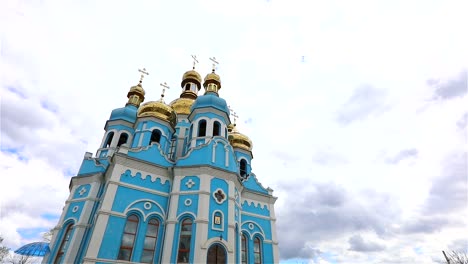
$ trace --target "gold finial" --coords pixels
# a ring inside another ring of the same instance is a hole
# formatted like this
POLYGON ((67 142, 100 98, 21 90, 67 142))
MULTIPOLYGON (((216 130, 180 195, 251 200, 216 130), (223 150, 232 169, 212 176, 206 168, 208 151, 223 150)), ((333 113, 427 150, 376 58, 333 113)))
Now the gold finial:
POLYGON ((233 111, 233 109, 229 106, 228 106, 230 113, 230 114, 233 118, 234 122, 233 121, 234 126, 236 124, 236 120, 239 116, 237 115, 235 111, 233 111))
POLYGON ((165 91, 165 89, 170 89, 170 88, 165 81, 164 83, 160 83, 160 87, 161 86, 163 87, 161 95, 161 97, 160 101, 162 102, 164 97, 165 91))
POLYGON ((146 70, 145 68, 141 69, 138 69, 138 70, 141 74, 139 83, 141 84, 143 80, 144 76, 145 75, 149 75, 149 74, 146 70))
POLYGON ((210 58, 209 58, 213 63, 212 68, 212 72, 215 72, 215 68, 218 63, 219 65, 219 62, 215 60, 217 59, 214 57, 210 58))
POLYGON ((196 57, 196 55, 191 55, 191 56, 193 59, 193 71, 195 69, 196 63, 199 63, 196 57))

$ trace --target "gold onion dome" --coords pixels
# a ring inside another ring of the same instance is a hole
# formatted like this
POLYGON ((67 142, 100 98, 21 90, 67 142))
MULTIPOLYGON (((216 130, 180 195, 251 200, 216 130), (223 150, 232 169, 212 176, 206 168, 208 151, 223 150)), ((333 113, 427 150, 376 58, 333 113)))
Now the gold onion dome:
POLYGON ((129 95, 132 94, 136 93, 140 94, 144 96, 145 94, 145 92, 141 85, 141 83, 138 83, 140 84, 131 87, 128 93, 129 95))
POLYGON ((161 99, 160 101, 152 101, 145 103, 139 107, 138 113, 138 117, 155 117, 164 121, 168 122, 172 126, 174 127, 176 122, 176 116, 174 111, 173 108, 164 103, 161 99))
POLYGON ((246 136, 238 131, 235 124, 230 124, 228 127, 229 134, 228 138, 230 143, 233 148, 238 148, 243 149, 247 151, 252 151, 252 141, 246 136))
POLYGON ((199 90, 201 89, 201 85, 202 81, 201 75, 196 71, 193 69, 184 73, 182 79, 181 85, 183 88, 185 84, 190 81, 195 82, 193 83, 197 84, 199 90))
POLYGON ((188 115, 190 114, 191 106, 193 105, 194 101, 193 99, 189 98, 178 98, 170 103, 170 105, 179 116, 181 114, 188 115))
POLYGON ((204 84, 203 82, 204 87, 207 87, 208 84, 213 83, 217 85, 217 87, 218 91, 221 87, 221 83, 220 76, 215 73, 214 70, 211 73, 207 74, 204 80, 204 84))

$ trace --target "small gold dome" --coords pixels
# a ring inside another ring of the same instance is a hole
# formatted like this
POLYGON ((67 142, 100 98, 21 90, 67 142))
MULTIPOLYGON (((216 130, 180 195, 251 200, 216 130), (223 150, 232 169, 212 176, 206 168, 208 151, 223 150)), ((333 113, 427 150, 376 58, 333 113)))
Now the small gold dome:
POLYGON ((194 101, 193 99, 187 98, 178 98, 170 103, 170 105, 178 115, 181 114, 188 115, 190 114, 191 106, 193 105, 194 101))
POLYGON ((151 101, 146 103, 145 103, 139 107, 138 113, 138 117, 155 117, 159 119, 163 120, 169 123, 174 127, 176 122, 176 116, 174 110, 163 102, 161 101, 151 101))
POLYGON ((185 72, 182 78, 182 82, 181 85, 182 87, 189 81, 195 82, 197 84, 199 91, 201 88, 202 79, 199 73, 194 70, 190 70, 190 71, 185 72))
POLYGON ((139 83, 138 85, 132 86, 129 91, 129 95, 131 93, 138 93, 144 95, 145 95, 145 91, 139 83))
POLYGON ((237 131, 236 126, 232 124, 228 126, 229 136, 228 138, 230 143, 233 148, 238 148, 243 149, 247 151, 252 151, 252 141, 246 136, 237 131))
POLYGON ((206 75, 206 76, 203 84, 205 88, 209 83, 213 83, 217 85, 218 89, 218 91, 221 87, 221 82, 219 74, 218 76, 214 71, 210 73, 206 75))

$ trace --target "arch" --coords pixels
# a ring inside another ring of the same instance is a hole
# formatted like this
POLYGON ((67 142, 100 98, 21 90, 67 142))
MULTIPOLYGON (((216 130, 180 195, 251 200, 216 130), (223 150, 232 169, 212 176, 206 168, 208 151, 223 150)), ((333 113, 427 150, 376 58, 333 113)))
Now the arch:
POLYGON ((182 220, 180 225, 179 242, 177 253, 177 263, 189 263, 192 244, 193 225, 193 221, 191 217, 187 217, 182 220))
POLYGON ((161 131, 158 129, 153 129, 151 133, 150 142, 149 140, 149 144, 150 146, 153 142, 160 143, 161 139, 161 135, 162 135, 161 131))
POLYGON ((225 248, 222 244, 216 243, 214 243, 208 248, 207 253, 207 264, 223 264, 227 263, 227 252, 225 248))
POLYGON ((261 264, 263 259, 262 254, 263 249, 262 247, 262 243, 261 239, 257 236, 255 236, 253 240, 253 250, 254 260, 254 264, 261 264))
POLYGON ((248 262, 248 241, 247 236, 245 233, 241 232, 241 263, 243 264, 247 264, 248 262))
POLYGON ((64 229, 62 230, 65 230, 62 236, 62 238, 60 242, 60 246, 57 252, 54 263, 56 263, 57 264, 62 262, 66 251, 68 247, 72 230, 74 223, 75 222, 71 221, 70 222, 66 224, 64 229))
POLYGON ((105 148, 109 148, 111 145, 113 139, 114 133, 113 131, 112 131, 108 133, 105 141, 102 147, 105 148))
POLYGON ((203 119, 198 122, 198 137, 202 137, 206 136, 206 133, 207 121, 203 119))
POLYGON ((243 177, 247 176, 247 162, 246 160, 242 158, 240 161, 240 171, 239 171, 241 176, 243 177))
POLYGON ((146 231, 144 239, 143 250, 142 250, 140 262, 143 263, 153 263, 158 237, 160 226, 160 222, 158 218, 154 217, 152 217, 148 222, 146 231))
POLYGON ((190 83, 186 83, 184 87, 185 89, 184 88, 185 91, 189 91, 191 86, 190 83))
POLYGON ((123 232, 123 233, 119 249, 118 258, 116 259, 121 260, 131 261, 134 249, 139 223, 139 218, 135 213, 131 213, 127 218, 123 232))
POLYGON ((120 134, 117 146, 120 147, 122 145, 127 143, 129 136, 128 134, 124 132, 125 133, 122 133, 120 134))
POLYGON ((221 125, 218 121, 214 121, 213 126, 213 131, 212 135, 215 136, 220 136, 221 134, 221 125))

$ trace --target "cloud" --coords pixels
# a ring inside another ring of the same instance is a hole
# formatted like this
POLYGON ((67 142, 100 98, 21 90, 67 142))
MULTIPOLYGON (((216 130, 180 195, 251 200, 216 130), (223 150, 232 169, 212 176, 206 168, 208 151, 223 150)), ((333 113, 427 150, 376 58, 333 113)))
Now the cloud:
POLYGON ((468 112, 467 113, 466 111, 460 119, 456 124, 459 129, 464 130, 467 128, 468 120, 468 112))
POLYGON ((436 216, 432 216, 426 217, 428 216, 424 217, 420 217, 417 219, 410 222, 405 223, 402 228, 402 232, 407 234, 410 233, 432 233, 440 231, 442 228, 450 224, 451 222, 446 218, 448 217, 436 216))
POLYGON ((390 108, 386 100, 386 94, 385 90, 378 89, 370 85, 363 85, 356 88, 351 96, 340 108, 337 113, 336 119, 339 123, 343 125, 347 125, 358 120, 362 120, 372 115, 377 115, 388 110, 390 108))
POLYGON ((418 155, 418 150, 414 148, 410 148, 412 149, 406 149, 402 150, 394 156, 392 157, 388 157, 385 161, 390 164, 397 164, 401 161, 412 157, 417 157, 418 155))
MULTIPOLYGON (((394 199, 388 195, 369 190, 354 194, 342 186, 332 183, 301 184, 308 189, 301 190, 297 189, 285 189, 286 192, 302 193, 299 195, 291 195, 286 198, 286 205, 277 213, 278 225, 278 236, 281 243, 281 257, 285 259, 297 257, 309 257, 314 256, 320 251, 325 249, 317 247, 321 242, 330 241, 355 232, 372 232, 380 236, 385 237, 393 232, 390 224, 396 221, 399 215, 399 209, 394 199), (296 227, 291 230, 291 226, 296 227)), ((293 188, 292 186, 284 185, 288 188, 293 188)))
POLYGON ((424 214, 443 214, 455 212, 465 212, 462 210, 468 208, 468 175, 467 152, 461 152, 459 153, 453 153, 446 158, 442 170, 441 175, 434 180, 429 191, 429 195, 423 209, 424 214))
POLYGON ((427 82, 428 85, 434 89, 434 94, 433 98, 436 99, 448 100, 451 99, 464 96, 468 90, 468 83, 467 81, 468 71, 463 71, 457 75, 455 78, 443 81, 444 80, 429 79, 427 82))
POLYGON ((366 241, 359 235, 353 235, 349 240, 350 248, 349 250, 361 252, 370 252, 381 251, 385 249, 385 246, 382 245, 375 242, 370 241, 366 241))

